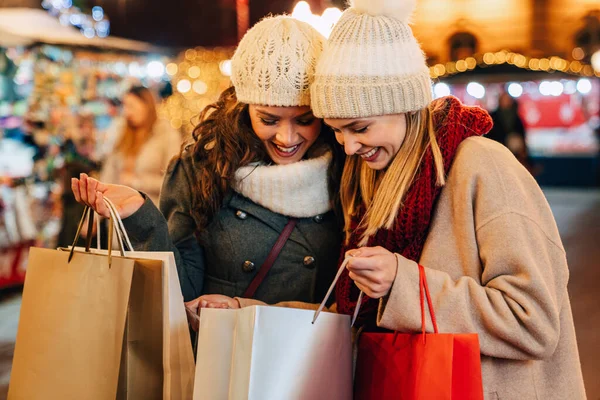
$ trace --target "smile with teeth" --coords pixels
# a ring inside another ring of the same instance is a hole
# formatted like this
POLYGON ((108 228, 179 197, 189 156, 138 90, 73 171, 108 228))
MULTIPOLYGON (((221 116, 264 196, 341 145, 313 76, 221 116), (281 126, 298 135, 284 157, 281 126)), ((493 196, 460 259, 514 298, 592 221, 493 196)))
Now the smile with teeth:
POLYGON ((374 156, 375 154, 379 149, 379 147, 376 147, 374 148, 368 152, 360 155, 363 159, 368 159, 374 156))
POLYGON ((284 147, 273 143, 274 146, 280 151, 284 153, 291 153, 295 151, 300 145, 300 144, 290 147, 284 147))

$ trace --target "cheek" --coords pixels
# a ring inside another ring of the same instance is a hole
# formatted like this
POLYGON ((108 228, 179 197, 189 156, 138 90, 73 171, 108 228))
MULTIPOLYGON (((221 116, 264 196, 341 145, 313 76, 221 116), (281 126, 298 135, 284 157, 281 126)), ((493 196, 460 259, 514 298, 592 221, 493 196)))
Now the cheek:
POLYGON ((315 122, 315 123, 309 126, 300 126, 299 130, 298 131, 301 136, 308 142, 312 143, 312 142, 316 141, 320 134, 321 130, 321 123, 319 122, 315 122))
POLYGON ((262 141, 267 141, 271 139, 275 134, 275 132, 272 127, 266 126, 263 124, 252 119, 251 122, 252 129, 258 138, 262 141))

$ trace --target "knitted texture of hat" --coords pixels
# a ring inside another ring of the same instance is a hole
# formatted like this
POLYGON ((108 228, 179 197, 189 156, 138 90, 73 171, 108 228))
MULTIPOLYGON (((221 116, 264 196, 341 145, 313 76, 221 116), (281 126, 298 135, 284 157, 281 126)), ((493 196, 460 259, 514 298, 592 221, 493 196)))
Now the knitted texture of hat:
POLYGON ((287 16, 277 16, 263 19, 252 27, 245 35, 238 46, 232 59, 232 74, 231 78, 236 91, 237 99, 243 103, 273 106, 310 106, 310 85, 313 80, 317 61, 322 52, 325 39, 322 35, 308 24, 287 16))
POLYGON ((327 118, 356 118, 409 112, 425 108, 432 100, 432 90, 430 77, 424 54, 414 36, 408 22, 415 4, 415 0, 355 0, 353 6, 346 10, 334 28, 317 65, 315 80, 311 88, 312 108, 316 116, 327 118))

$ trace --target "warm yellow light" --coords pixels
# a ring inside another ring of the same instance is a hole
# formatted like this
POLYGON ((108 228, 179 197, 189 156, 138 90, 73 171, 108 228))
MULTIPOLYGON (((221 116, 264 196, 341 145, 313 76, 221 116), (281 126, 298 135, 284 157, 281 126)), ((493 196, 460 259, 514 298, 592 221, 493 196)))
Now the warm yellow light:
POLYGON ((190 91, 191 87, 192 86, 190 81, 186 79, 183 79, 177 83, 177 90, 181 93, 186 93, 190 91))
POLYGON ((529 68, 533 70, 538 70, 540 67, 540 60, 535 58, 531 58, 529 62, 529 68))
POLYGON ((446 67, 442 64, 438 64, 433 68, 435 69, 435 73, 439 76, 442 76, 446 74, 446 67))
POLYGON ((587 76, 592 76, 594 73, 594 71, 592 67, 593 66, 587 65, 583 67, 583 69, 582 73, 587 76))
POLYGON ((186 59, 191 61, 195 59, 197 55, 197 51, 194 49, 187 49, 185 53, 185 57, 186 59))
POLYGON ((342 11, 334 7, 330 7, 325 10, 321 16, 313 14, 309 4, 305 1, 299 1, 294 8, 292 13, 292 17, 309 24, 326 37, 329 37, 334 25, 338 22, 342 14, 342 11))
POLYGON ((232 71, 231 64, 231 60, 223 60, 219 65, 220 70, 223 75, 226 76, 231 76, 232 71))
POLYGON ((188 69, 188 76, 193 79, 195 79, 199 77, 201 73, 201 71, 199 67, 197 66, 193 66, 188 69))
POLYGON ((335 7, 330 7, 325 10, 321 16, 319 21, 319 25, 317 28, 327 39, 330 35, 332 30, 335 25, 339 20, 342 14, 341 10, 335 7))
POLYGON ((582 69, 583 67, 580 61, 573 61, 570 66, 570 70, 575 73, 579 73, 582 69))
POLYGON ((539 64, 539 68, 544 71, 548 71, 550 68, 550 62, 548 59, 544 58, 540 60, 539 64))
POLYGON ((178 67, 177 64, 173 63, 170 63, 166 65, 166 71, 168 75, 172 76, 176 75, 178 71, 178 67))
POLYGON ((584 51, 581 47, 577 47, 573 49, 572 54, 573 58, 578 61, 582 60, 585 56, 585 52, 584 51))
POLYGON ((177 130, 181 128, 183 124, 182 120, 178 118, 175 118, 171 120, 171 124, 172 128, 177 130))
POLYGON ((467 68, 470 70, 474 69, 477 65, 477 60, 473 57, 469 57, 465 60, 466 62, 467 68))
POLYGON ((456 69, 460 72, 465 72, 467 69, 467 65, 466 61, 462 60, 458 60, 456 64, 456 69))
POLYGON ((486 53, 483 58, 483 61, 488 65, 490 65, 494 63, 495 59, 494 54, 492 53, 486 53))
POLYGON ((189 68, 190 68, 191 64, 189 62, 183 61, 185 62, 181 62, 178 66, 180 74, 181 73, 186 73, 189 68))
POLYGON ((193 83, 193 91, 201 95, 205 94, 208 90, 208 87, 206 83, 200 80, 198 80, 193 83))
POLYGON ((527 58, 525 56, 521 55, 517 55, 514 61, 517 66, 522 68, 526 66, 527 62, 527 58))
POLYGON ((497 64, 502 64, 506 62, 506 53, 504 52, 499 52, 495 53, 495 59, 497 64))
POLYGON ((593 68, 596 72, 600 72, 600 50, 598 50, 592 55, 591 60, 591 64, 593 68))
POLYGON ((457 72, 456 65, 454 62, 450 62, 446 63, 446 71, 450 74, 456 73, 457 72))
POLYGON ((310 5, 305 1, 299 1, 294 8, 292 13, 292 17, 305 22, 311 22, 313 15, 311 11, 310 5))

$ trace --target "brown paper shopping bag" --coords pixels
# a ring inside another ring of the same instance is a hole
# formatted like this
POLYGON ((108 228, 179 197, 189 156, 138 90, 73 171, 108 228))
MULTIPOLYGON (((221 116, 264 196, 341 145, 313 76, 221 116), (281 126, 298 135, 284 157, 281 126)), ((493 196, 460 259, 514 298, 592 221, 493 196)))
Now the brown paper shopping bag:
MULTIPOLYGON (((32 248, 26 278, 8 399, 93 399, 130 399, 162 399, 162 262, 157 260, 144 260, 106 255, 90 254, 89 242, 85 251, 66 251, 32 248)), ((88 213, 87 208, 79 227, 88 213)), ((93 224, 93 215, 88 223, 93 224)))
POLYGON ((69 253, 65 251, 31 248, 25 283, 8 396, 11 400, 66 399, 115 399, 125 324, 135 260, 114 257, 109 268, 108 256, 78 253, 68 262, 69 253))

